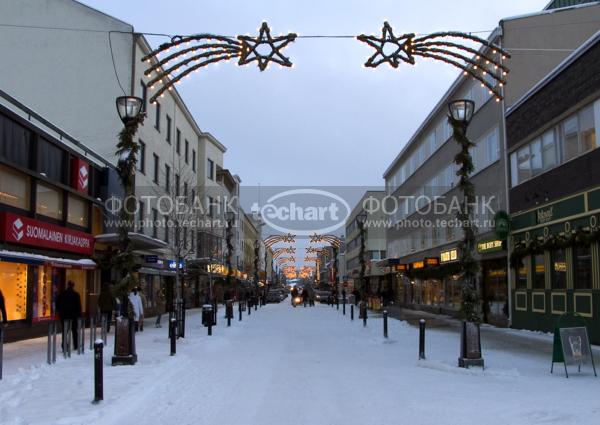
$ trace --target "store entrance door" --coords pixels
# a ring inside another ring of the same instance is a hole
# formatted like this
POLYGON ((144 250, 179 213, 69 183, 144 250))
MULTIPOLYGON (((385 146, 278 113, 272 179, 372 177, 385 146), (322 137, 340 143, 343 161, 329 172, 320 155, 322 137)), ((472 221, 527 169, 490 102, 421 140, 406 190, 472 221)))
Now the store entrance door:
POLYGON ((489 323, 498 326, 508 326, 508 296, 507 265, 505 259, 495 259, 482 261, 482 301, 483 319, 485 323, 489 323))

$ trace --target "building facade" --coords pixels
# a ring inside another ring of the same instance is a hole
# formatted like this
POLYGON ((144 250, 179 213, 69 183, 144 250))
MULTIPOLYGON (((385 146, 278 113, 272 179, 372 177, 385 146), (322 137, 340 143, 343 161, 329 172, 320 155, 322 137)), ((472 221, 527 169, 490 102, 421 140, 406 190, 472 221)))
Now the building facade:
POLYGON ((596 34, 570 56, 515 104, 506 114, 507 142, 510 161, 511 266, 513 270, 512 291, 512 323, 513 327, 552 332, 558 317, 566 313, 576 313, 587 320, 592 343, 600 343, 600 260, 598 223, 600 210, 600 174, 597 167, 600 156, 598 133, 600 126, 600 32, 596 34))

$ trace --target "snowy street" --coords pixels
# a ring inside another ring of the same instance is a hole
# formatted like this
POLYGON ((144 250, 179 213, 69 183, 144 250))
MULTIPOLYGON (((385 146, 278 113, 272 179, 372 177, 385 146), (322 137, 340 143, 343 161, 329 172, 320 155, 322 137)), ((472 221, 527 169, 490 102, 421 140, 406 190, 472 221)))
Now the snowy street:
MULTIPOLYGON (((460 424, 592 424, 600 411, 600 380, 593 377, 590 368, 565 380, 561 364, 550 376, 550 356, 529 356, 488 349, 482 340, 487 369, 459 369, 456 365, 459 343, 456 334, 440 330, 429 330, 427 334, 427 361, 417 361, 418 330, 404 322, 390 319, 388 341, 383 340, 381 317, 371 316, 367 328, 333 308, 319 304, 313 308, 294 308, 284 303, 266 306, 237 321, 228 329, 221 315, 212 337, 207 336, 196 310, 189 314, 187 339, 178 341, 177 355, 170 358, 166 327, 154 329, 148 319, 146 331, 137 335, 139 363, 134 366, 111 367, 112 341, 105 350, 105 401, 93 406, 93 357, 90 352, 64 360, 61 356, 53 367, 45 364, 45 339, 5 345, 4 381, 0 381, 0 421, 1 425, 34 424, 107 424, 130 423, 157 424, 196 424, 209 423, 232 424, 368 424, 373 423, 460 424)), ((551 336, 530 334, 531 341, 548 340, 551 336)))

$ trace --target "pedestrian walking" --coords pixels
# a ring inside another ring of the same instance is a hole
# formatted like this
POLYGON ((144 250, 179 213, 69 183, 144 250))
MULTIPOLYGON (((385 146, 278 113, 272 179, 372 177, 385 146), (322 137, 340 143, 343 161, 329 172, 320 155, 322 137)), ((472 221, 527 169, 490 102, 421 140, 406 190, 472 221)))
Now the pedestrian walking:
POLYGON ((1 290, 0 291, 0 313, 2 317, 2 323, 5 327, 7 325, 8 321, 6 309, 5 299, 1 290))
POLYGON ((101 313, 101 317, 107 317, 107 332, 110 332, 110 327, 112 319, 113 312, 116 308, 116 304, 115 299, 110 290, 110 284, 106 282, 102 284, 100 294, 98 298, 98 309, 101 313))
POLYGON ((136 333, 139 329, 139 321, 143 314, 143 307, 141 299, 138 292, 138 288, 136 286, 129 294, 128 298, 130 303, 132 307, 134 323, 136 333))
POLYGON ((161 287, 157 290, 156 297, 156 305, 157 315, 155 325, 156 328, 161 328, 161 318, 163 313, 164 315, 166 304, 166 298, 164 292, 161 287))
POLYGON ((63 289, 57 297, 56 304, 56 308, 60 319, 62 323, 62 329, 63 345, 64 347, 65 338, 67 329, 65 325, 67 320, 71 320, 71 327, 73 346, 75 350, 78 348, 78 343, 77 320, 81 315, 81 297, 74 289, 74 281, 68 281, 66 290, 64 288, 64 284, 61 285, 63 289))
POLYGON ((144 329, 144 312, 146 308, 147 310, 147 299, 143 291, 141 285, 139 288, 138 286, 138 291, 141 302, 142 307, 140 316, 139 321, 139 329, 141 333, 144 329))

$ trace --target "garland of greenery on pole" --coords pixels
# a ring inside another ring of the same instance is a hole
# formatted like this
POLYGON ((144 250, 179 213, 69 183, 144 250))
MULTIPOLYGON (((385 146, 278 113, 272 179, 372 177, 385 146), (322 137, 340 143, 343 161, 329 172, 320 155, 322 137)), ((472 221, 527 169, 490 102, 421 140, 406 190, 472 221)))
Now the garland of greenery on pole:
POLYGON ((454 131, 454 137, 460 148, 453 161, 460 167, 456 173, 459 178, 458 186, 463 194, 463 206, 457 213, 457 219, 463 231, 463 239, 458 245, 461 262, 461 270, 464 283, 461 292, 461 315, 464 320, 477 323, 481 320, 478 310, 478 297, 475 285, 476 276, 479 269, 479 265, 473 254, 475 246, 475 238, 476 230, 472 218, 471 207, 475 201, 475 193, 474 186, 469 177, 474 170, 473 162, 470 150, 474 145, 466 135, 466 124, 449 116, 449 121, 454 131))
MULTIPOLYGON (((113 294, 126 300, 128 294, 138 283, 137 277, 133 273, 137 266, 130 239, 129 232, 133 225, 134 216, 133 212, 136 208, 135 189, 135 183, 134 179, 137 161, 137 155, 140 147, 134 137, 145 116, 141 115, 137 118, 128 120, 119 134, 119 140, 116 153, 118 159, 117 170, 119 178, 124 189, 124 198, 119 214, 120 223, 118 229, 119 252, 112 257, 112 267, 116 272, 118 279, 113 288, 113 294)), ((132 317, 133 313, 131 306, 128 306, 128 316, 132 317)))

